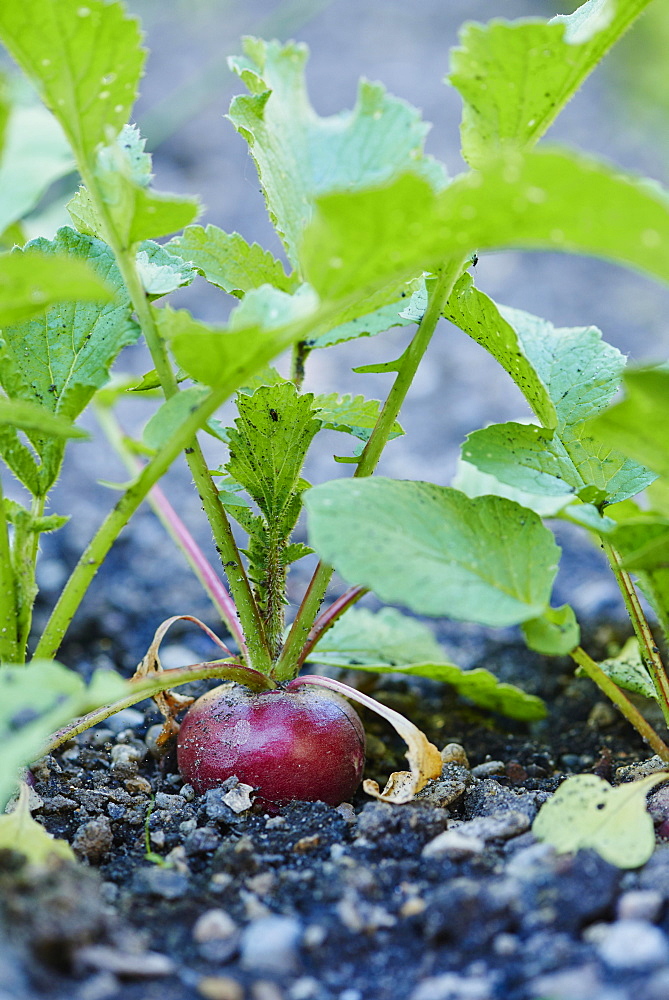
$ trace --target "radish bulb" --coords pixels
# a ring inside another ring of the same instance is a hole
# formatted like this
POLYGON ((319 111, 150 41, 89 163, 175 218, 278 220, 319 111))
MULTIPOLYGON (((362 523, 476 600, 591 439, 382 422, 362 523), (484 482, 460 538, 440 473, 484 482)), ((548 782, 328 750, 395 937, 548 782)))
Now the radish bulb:
POLYGON ((365 759, 365 735, 359 716, 344 698, 326 689, 305 685, 289 691, 277 688, 256 693, 238 684, 226 683, 215 688, 196 701, 186 713, 178 737, 177 752, 180 774, 200 793, 219 785, 232 775, 257 789, 256 803, 280 805, 293 800, 320 801, 335 805, 350 799, 361 781, 365 759))

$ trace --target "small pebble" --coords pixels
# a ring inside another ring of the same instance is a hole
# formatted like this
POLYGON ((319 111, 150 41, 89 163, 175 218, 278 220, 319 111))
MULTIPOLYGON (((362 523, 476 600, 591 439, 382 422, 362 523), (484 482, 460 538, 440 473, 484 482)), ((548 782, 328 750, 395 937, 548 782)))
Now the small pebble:
POLYGON ((275 829, 283 827, 287 825, 287 821, 285 817, 281 815, 273 816, 267 818, 265 825, 266 829, 275 829))
POLYGON ((422 853, 424 857, 438 857, 442 855, 463 857, 481 852, 487 842, 499 839, 508 839, 522 833, 529 828, 530 820, 526 813, 514 810, 508 810, 502 812, 474 819, 448 829, 437 836, 424 847, 422 853))
POLYGON ((223 909, 209 909, 199 916, 193 928, 193 939, 198 943, 214 940, 228 939, 237 932, 237 925, 230 915, 223 909))
POLYGON ((440 753, 442 760, 444 764, 456 764, 461 766, 466 769, 469 769, 469 761, 464 747, 458 743, 452 742, 444 747, 440 753))
POLYGON ((120 982, 114 974, 108 971, 99 971, 86 980, 76 992, 76 1000, 112 1000, 117 997, 121 988, 120 982))
POLYGON ((195 791, 191 784, 185 783, 180 790, 179 795, 188 802, 194 801, 195 797, 195 791))
POLYGON ((616 768, 615 776, 616 782, 625 782, 635 780, 667 770, 667 762, 663 760, 658 754, 644 761, 616 768))
POLYGON ((244 996, 244 990, 242 984, 232 977, 226 976, 205 976, 198 981, 197 986, 198 993, 206 1000, 243 1000, 244 996))
POLYGON ((159 760, 166 756, 169 750, 169 744, 160 741, 164 730, 162 724, 157 724, 150 726, 144 738, 144 741, 148 751, 152 757, 159 760))
POLYGON ((289 987, 288 994, 290 1000, 314 1000, 320 992, 320 984, 314 977, 308 976, 296 978, 289 987))
POLYGON ((323 926, 319 924, 311 924, 304 931, 302 942, 303 946, 310 950, 316 950, 322 946, 327 938, 327 929, 323 926))
POLYGON ((284 993, 276 983, 266 980, 257 980, 251 984, 250 991, 250 1000, 284 1000, 284 993))
POLYGON ((118 776, 124 778, 130 778, 137 774, 139 762, 143 759, 143 755, 136 747, 126 744, 117 744, 111 748, 112 771, 118 776))
POLYGON ((150 796, 152 793, 152 787, 149 781, 142 776, 136 775, 125 780, 124 785, 127 791, 132 795, 137 795, 150 796))
POLYGON ((486 847, 483 839, 461 831, 458 827, 443 832, 427 844, 422 851, 422 856, 427 858, 450 857, 454 859, 463 859, 482 853, 486 847))
POLYGON ((123 951, 106 945, 91 945, 79 949, 76 954, 77 961, 83 965, 124 977, 139 979, 162 977, 172 975, 176 968, 174 961, 166 955, 148 951, 136 953, 123 951))
POLYGON ((78 857, 93 863, 98 862, 108 854, 113 844, 113 836, 109 818, 105 816, 100 816, 79 826, 75 834, 72 844, 73 850, 78 857))
POLYGON ((163 792, 157 792, 155 796, 155 809, 162 809, 174 814, 183 814, 184 810, 186 804, 183 797, 179 794, 171 794, 163 792))
POLYGON ((621 895, 617 904, 617 915, 619 920, 631 919, 655 922, 660 916, 663 906, 663 898, 661 892, 651 889, 631 890, 621 895))
POLYGON ((577 965, 573 967, 545 974, 535 979, 529 984, 532 996, 538 998, 549 997, 555 1000, 593 1000, 599 993, 601 985, 595 965, 577 965))
POLYGON ((410 1000, 491 1000, 493 995, 491 983, 487 977, 465 977, 452 972, 424 979, 416 988, 411 995, 410 1000))
POLYGON ((105 720, 105 725, 115 733, 119 733, 124 730, 128 729, 133 730, 144 723, 145 718, 144 713, 136 709, 130 708, 126 708, 105 720))
POLYGON ((612 969, 625 970, 643 970, 658 967, 669 962, 669 942, 665 934, 656 926, 644 920, 634 919, 623 919, 605 927, 604 932, 596 945, 598 953, 603 962, 612 969))
POLYGON ((187 855, 198 854, 207 854, 211 851, 215 851, 221 841, 221 834, 211 826, 202 826, 188 835, 184 843, 184 849, 187 855))
POLYGON ((506 765, 503 761, 495 760, 490 760, 474 767, 471 770, 472 775, 478 778, 484 778, 496 775, 504 774, 506 765))
POLYGON ((292 850, 297 853, 307 853, 317 848, 321 842, 321 838, 319 834, 310 835, 304 836, 294 843, 292 850))
POLYGON ((241 944, 241 964, 243 968, 256 972, 272 973, 278 975, 285 975, 295 972, 299 967, 298 943, 301 937, 302 929, 299 921, 292 917, 269 915, 253 921, 243 930, 241 944))
POLYGON ((182 898, 187 894, 189 886, 189 880, 186 874, 169 868, 154 866, 145 866, 137 871, 135 877, 136 891, 144 892, 150 895, 154 895, 168 900, 182 898))
POLYGON ((337 806, 334 810, 338 813, 350 824, 355 823, 356 819, 356 816, 354 808, 351 803, 345 802, 337 806))

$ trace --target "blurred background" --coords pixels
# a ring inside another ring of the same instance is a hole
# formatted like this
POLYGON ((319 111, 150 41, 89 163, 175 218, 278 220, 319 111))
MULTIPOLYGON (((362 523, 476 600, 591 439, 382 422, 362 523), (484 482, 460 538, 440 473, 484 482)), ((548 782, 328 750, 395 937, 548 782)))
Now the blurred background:
MULTIPOLYGON (((307 75, 313 106, 323 116, 352 107, 359 77, 381 81, 389 91, 417 106, 432 125, 426 150, 445 162, 451 175, 465 168, 459 154, 460 95, 443 82, 461 25, 467 20, 550 16, 575 10, 576 0, 326 0, 129 0, 128 6, 143 22, 150 54, 135 117, 154 157, 155 186, 160 190, 199 195, 206 207, 201 220, 282 253, 267 218, 255 171, 244 142, 225 116, 231 97, 244 89, 227 68, 226 57, 240 51, 240 38, 247 34, 304 41, 311 51, 307 75)), ((543 316, 558 326, 598 325, 607 339, 635 361, 666 358, 669 345, 669 292, 652 281, 604 262, 555 254, 510 253, 483 255, 475 271, 476 284, 498 301, 543 316)), ((669 130, 666 53, 669 49, 669 2, 658 0, 589 80, 549 133, 547 139, 580 148, 666 183, 669 130)), ((427 479, 445 485, 451 481, 464 435, 486 424, 527 416, 526 404, 506 375, 468 337, 442 321, 400 418, 407 435, 390 444, 379 471, 398 478, 427 479)), ((124 533, 84 604, 75 634, 83 644, 93 637, 101 650, 115 629, 124 628, 126 637, 114 642, 115 655, 129 666, 144 654, 147 637, 165 616, 192 612, 214 624, 205 596, 151 514, 144 508, 124 533)), ((55 597, 66 573, 116 496, 96 481, 126 479, 120 463, 96 444, 73 444, 64 476, 52 499, 55 512, 76 504, 76 517, 66 530, 46 540, 41 582, 47 603, 55 597)), ((395 358, 413 331, 409 328, 315 353, 310 360, 306 388, 383 397, 389 386, 384 376, 351 375, 351 367, 395 358)), ((622 607, 597 552, 583 534, 559 525, 558 537, 566 552, 555 601, 569 601, 585 618, 618 617, 622 607)), ((176 508, 209 553, 208 530, 182 462, 168 475, 167 490, 176 508)), ((199 279, 170 300, 208 322, 224 322, 231 304, 225 295, 199 279)), ((322 453, 310 459, 305 475, 313 482, 348 474, 350 467, 334 464, 331 454, 343 451, 342 437, 333 433, 322 453)), ((123 411, 127 429, 136 432, 151 410, 138 401, 123 411)), ((151 366, 139 348, 121 356, 119 369, 139 372, 151 366)), ((56 221, 65 194, 62 181, 39 208, 56 221)), ((297 598, 308 568, 305 562, 295 574, 293 588, 297 598)), ((210 459, 218 465, 222 458, 214 448, 210 459)))

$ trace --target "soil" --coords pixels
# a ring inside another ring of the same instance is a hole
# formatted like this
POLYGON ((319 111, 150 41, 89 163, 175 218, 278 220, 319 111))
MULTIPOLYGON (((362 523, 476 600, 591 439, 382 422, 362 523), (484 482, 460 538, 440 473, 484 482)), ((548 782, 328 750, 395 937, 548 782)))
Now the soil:
MULTIPOLYGON (((1 913, 4 931, 0 948, 0 1000, 151 1000, 534 1000, 663 1000, 669 993, 669 845, 659 839, 653 859, 640 870, 620 871, 589 850, 561 856, 534 838, 529 828, 538 808, 569 773, 592 772, 615 782, 617 768, 648 758, 648 751, 627 724, 599 700, 588 680, 575 679, 567 663, 543 661, 511 640, 487 644, 483 660, 498 673, 551 698, 548 719, 531 727, 482 712, 440 685, 392 676, 376 684, 375 696, 413 719, 439 747, 455 740, 465 748, 470 766, 453 763, 410 804, 399 807, 373 801, 362 793, 335 809, 322 803, 294 803, 270 814, 254 807, 238 812, 228 787, 197 796, 178 776, 173 752, 157 757, 155 738, 159 718, 151 702, 125 711, 40 762, 34 769, 34 815, 53 834, 70 840, 80 861, 53 863, 47 873, 32 871, 16 853, 0 854, 1 913)), ((367 775, 378 780, 404 766, 403 747, 380 719, 364 715, 369 741, 367 775)), ((658 825, 666 816, 666 802, 659 796, 653 808, 658 825)), ((603 627, 589 637, 590 645, 613 638, 603 627)))

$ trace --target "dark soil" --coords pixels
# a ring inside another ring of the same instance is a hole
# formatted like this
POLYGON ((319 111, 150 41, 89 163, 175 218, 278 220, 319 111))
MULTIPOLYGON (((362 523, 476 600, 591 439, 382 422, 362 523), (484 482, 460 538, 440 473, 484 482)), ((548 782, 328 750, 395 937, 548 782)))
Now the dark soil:
MULTIPOLYGON (((484 661, 501 675, 552 697, 549 719, 533 727, 486 715, 437 685, 389 677, 376 686, 375 696, 414 719, 439 747, 456 740, 467 750, 470 768, 451 763, 413 804, 398 807, 370 800, 362 793, 336 810, 322 803, 295 803, 272 815, 250 809, 237 813, 227 804, 225 787, 198 797, 178 776, 173 755, 154 757, 156 714, 150 703, 122 713, 35 766, 35 815, 52 834, 71 841, 81 862, 54 864, 47 875, 29 870, 16 853, 0 856, 3 944, 0 948, 0 1000, 46 997, 56 1000, 245 1000, 618 1000, 664 1000, 669 994, 669 849, 661 840, 651 861, 642 870, 621 872, 589 850, 563 857, 535 840, 529 828, 538 808, 569 772, 591 771, 614 781, 617 768, 648 757, 647 750, 624 721, 599 702, 588 681, 574 679, 567 664, 543 662, 513 642, 488 647, 484 661), (435 840, 446 829, 461 834, 445 845, 435 840)), ((404 766, 403 748, 379 719, 364 718, 369 735, 368 775, 378 779, 404 766)), ((659 798, 654 811, 658 824, 666 815, 659 798)))

